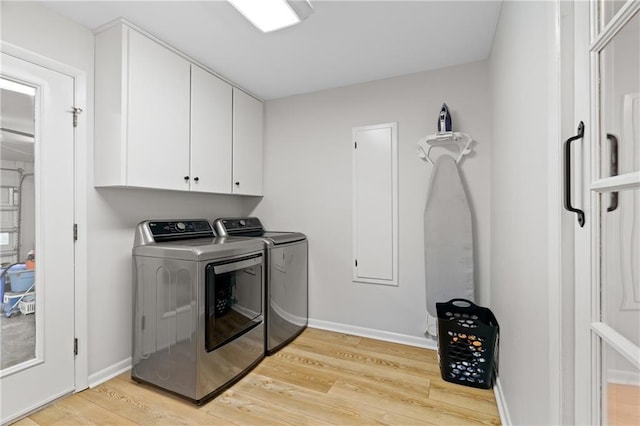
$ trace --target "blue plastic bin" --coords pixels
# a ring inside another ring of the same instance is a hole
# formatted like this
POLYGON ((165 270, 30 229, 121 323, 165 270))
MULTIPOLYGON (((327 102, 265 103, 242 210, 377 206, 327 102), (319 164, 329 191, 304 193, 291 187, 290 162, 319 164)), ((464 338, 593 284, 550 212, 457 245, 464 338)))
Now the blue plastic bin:
MULTIPOLYGON (((0 306, 2 303, 4 295, 6 278, 9 272, 7 270, 7 274, 3 274, 5 270, 5 268, 0 268, 0 306)), ((11 266, 10 271, 26 270, 26 265, 24 264, 18 264, 11 266)))
POLYGON ((11 292, 24 292, 28 290, 33 285, 35 278, 35 270, 14 270, 12 267, 8 272, 10 282, 11 292))

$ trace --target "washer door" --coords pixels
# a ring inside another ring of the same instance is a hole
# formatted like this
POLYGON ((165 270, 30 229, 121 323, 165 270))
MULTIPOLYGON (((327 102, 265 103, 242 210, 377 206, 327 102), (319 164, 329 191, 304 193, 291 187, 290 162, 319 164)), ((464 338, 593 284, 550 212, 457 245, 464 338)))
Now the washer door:
POLYGON ((211 263, 206 266, 205 273, 205 351, 210 352, 261 324, 263 320, 262 294, 263 284, 262 276, 263 260, 262 253, 229 261, 211 263))

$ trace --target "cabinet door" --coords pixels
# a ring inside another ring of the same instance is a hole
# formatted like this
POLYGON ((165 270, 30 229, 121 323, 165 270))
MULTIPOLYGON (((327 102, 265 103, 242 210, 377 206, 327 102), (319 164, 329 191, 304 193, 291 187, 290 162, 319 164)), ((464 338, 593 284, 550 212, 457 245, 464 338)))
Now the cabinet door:
POLYGON ((263 103, 239 90, 234 88, 233 93, 233 193, 247 195, 262 195, 262 173, 263 117, 263 103))
POLYGON ((191 69, 191 172, 190 187, 191 191, 225 193, 231 193, 232 168, 232 88, 228 83, 192 64, 191 69))
POLYGON ((189 176, 189 132, 190 64, 182 57, 133 30, 129 30, 128 45, 128 110, 127 133, 127 186, 183 190, 187 190, 190 184, 185 177, 189 176))
POLYGON ((397 122, 377 125, 358 127, 353 129, 353 243, 353 281, 398 286, 398 200, 397 171, 397 122))

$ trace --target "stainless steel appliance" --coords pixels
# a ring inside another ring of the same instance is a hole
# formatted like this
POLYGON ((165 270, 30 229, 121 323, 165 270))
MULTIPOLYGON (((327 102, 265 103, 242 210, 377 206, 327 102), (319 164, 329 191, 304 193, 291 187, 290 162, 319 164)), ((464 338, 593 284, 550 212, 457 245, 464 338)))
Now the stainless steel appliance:
POLYGON ((266 232, 258 218, 252 217, 246 218, 220 218, 214 221, 215 230, 220 236, 252 237, 264 242, 267 261, 266 294, 267 309, 265 309, 267 329, 265 346, 267 354, 273 353, 291 341, 305 329, 308 323, 308 241, 304 234, 297 232, 266 232))
POLYGON ((262 242, 252 239, 216 237, 209 222, 204 220, 143 221, 137 226, 133 250, 134 317, 133 322, 133 358, 132 379, 154 385, 200 403, 216 395, 252 369, 264 356, 264 250, 262 242))

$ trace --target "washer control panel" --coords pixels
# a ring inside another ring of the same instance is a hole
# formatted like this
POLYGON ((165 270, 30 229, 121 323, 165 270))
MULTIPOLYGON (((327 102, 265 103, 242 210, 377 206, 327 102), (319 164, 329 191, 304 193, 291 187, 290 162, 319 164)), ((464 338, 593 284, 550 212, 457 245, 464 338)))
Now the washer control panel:
POLYGON ((207 220, 175 220, 173 221, 149 221, 148 226, 154 240, 157 242, 182 239, 215 237, 212 227, 207 220))

